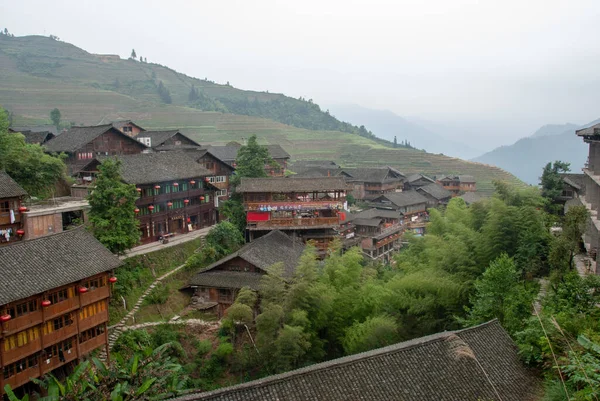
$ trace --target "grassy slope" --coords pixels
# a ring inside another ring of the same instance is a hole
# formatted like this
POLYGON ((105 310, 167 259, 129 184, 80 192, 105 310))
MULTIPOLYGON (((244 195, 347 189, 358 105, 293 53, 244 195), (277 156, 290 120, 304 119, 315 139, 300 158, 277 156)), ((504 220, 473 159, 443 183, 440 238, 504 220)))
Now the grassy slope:
POLYGON ((449 174, 470 174, 476 177, 479 190, 490 192, 492 179, 501 179, 518 182, 511 174, 494 167, 412 150, 387 148, 371 140, 352 134, 335 131, 314 131, 293 127, 263 118, 203 111, 185 106, 192 84, 209 95, 234 98, 257 98, 260 102, 284 97, 279 94, 246 91, 189 77, 159 65, 92 55, 72 45, 39 36, 12 38, 0 37, 0 103, 14 114, 14 125, 48 123, 49 111, 55 107, 60 109, 64 120, 80 124, 95 124, 120 119, 132 119, 149 128, 179 128, 201 143, 223 143, 257 134, 265 143, 280 143, 296 159, 331 159, 345 166, 366 165, 391 165, 407 173, 420 172, 432 175, 449 174), (156 91, 157 80, 162 80, 173 98, 173 105, 161 104, 156 91))

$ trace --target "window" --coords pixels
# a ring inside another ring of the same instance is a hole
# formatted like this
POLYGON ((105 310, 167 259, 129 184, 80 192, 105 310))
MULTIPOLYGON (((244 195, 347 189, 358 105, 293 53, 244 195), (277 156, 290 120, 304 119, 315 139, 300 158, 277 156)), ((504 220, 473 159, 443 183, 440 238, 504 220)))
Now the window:
POLYGON ((73 324, 73 314, 69 313, 44 323, 42 331, 44 335, 52 333, 53 331, 60 330, 61 328, 69 326, 73 324))
POLYGON ((228 195, 227 194, 227 189, 223 189, 215 192, 215 196, 219 197, 224 196, 228 195))
POLYGON ((214 163, 212 162, 206 162, 205 164, 204 162, 204 167, 209 170, 212 170, 214 167, 214 163))
POLYGON ((43 354, 46 354, 42 356, 46 359, 50 359, 57 356, 61 358, 61 362, 64 362, 64 355, 60 355, 65 351, 68 351, 72 349, 72 339, 70 338, 66 340, 48 347, 44 349, 43 354))
POLYGON ((83 343, 94 338, 103 334, 104 332, 104 324, 100 325, 92 328, 81 333, 79 337, 79 343, 83 343))
POLYGON ((132 127, 128 126, 123 126, 122 129, 124 133, 132 132, 132 127))
POLYGON ((30 342, 37 340, 39 337, 39 327, 37 326, 32 328, 22 331, 10 336, 5 338, 4 345, 4 351, 8 351, 18 347, 22 347, 30 342))
POLYGON ((226 182, 226 176, 211 176, 213 177, 209 177, 210 184, 211 183, 221 183, 226 182))
POLYGON ((38 354, 36 354, 20 360, 4 367, 3 372, 4 379, 8 379, 16 374, 31 368, 38 366, 38 354))
POLYGON ((28 314, 37 310, 38 308, 37 300, 33 300, 28 302, 18 304, 7 307, 6 313, 10 315, 14 318, 28 314))
POLYGON ((177 146, 181 145, 181 141, 177 141, 179 140, 175 141, 175 145, 177 146))
POLYGON ((10 205, 9 201, 0 201, 0 212, 9 212, 10 208, 10 205))
POLYGON ((93 290, 102 287, 106 285, 106 279, 103 275, 103 277, 99 277, 85 281, 82 285, 84 287, 88 289, 89 290, 93 290))
POLYGON ((100 313, 106 310, 106 303, 104 300, 86 306, 82 308, 81 309, 79 313, 80 320, 82 320, 100 313))
POLYGON ((67 289, 63 289, 56 292, 52 293, 48 296, 48 300, 49 300, 53 303, 51 304, 56 304, 74 296, 74 292, 73 287, 71 287, 67 289))
POLYGON ((148 147, 151 147, 151 138, 149 137, 137 137, 138 141, 142 143, 148 147))
POLYGON ((230 299, 230 290, 226 289, 219 289, 219 301, 229 301, 230 299))

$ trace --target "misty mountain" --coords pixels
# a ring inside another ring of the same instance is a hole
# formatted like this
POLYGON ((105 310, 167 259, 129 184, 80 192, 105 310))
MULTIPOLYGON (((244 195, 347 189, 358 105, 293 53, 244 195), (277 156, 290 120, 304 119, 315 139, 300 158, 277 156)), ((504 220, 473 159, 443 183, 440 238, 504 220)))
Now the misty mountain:
POLYGON ((339 119, 346 121, 356 125, 364 125, 377 136, 392 141, 396 135, 398 144, 406 140, 413 146, 431 153, 442 153, 446 155, 467 159, 474 157, 480 153, 480 152, 460 142, 450 140, 430 130, 399 116, 392 112, 387 110, 373 110, 357 105, 345 104, 329 106, 329 111, 339 119))
POLYGON ((531 138, 536 138, 546 136, 560 135, 568 131, 574 131, 579 128, 579 125, 574 124, 570 123, 564 124, 551 124, 545 125, 539 128, 535 133, 531 135, 531 138))
POLYGON ((532 136, 521 139, 512 145, 500 147, 472 160, 474 161, 497 166, 515 175, 522 180, 530 184, 537 185, 544 166, 549 162, 559 160, 571 163, 571 172, 579 173, 583 167, 588 155, 588 147, 580 138, 575 135, 575 130, 597 124, 600 120, 596 120, 582 126, 576 126, 572 124, 556 125, 545 125, 538 130, 532 136), (558 127, 573 126, 559 134, 552 134, 558 127))

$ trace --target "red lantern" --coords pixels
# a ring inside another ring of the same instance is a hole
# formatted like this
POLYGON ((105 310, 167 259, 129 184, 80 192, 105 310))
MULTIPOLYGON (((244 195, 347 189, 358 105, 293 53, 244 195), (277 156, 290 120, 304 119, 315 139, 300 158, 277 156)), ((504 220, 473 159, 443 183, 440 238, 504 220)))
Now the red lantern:
POLYGON ((172 207, 173 205, 173 203, 172 202, 168 202, 167 205, 168 207, 172 207))
POLYGON ((160 185, 155 185, 154 188, 158 190, 159 188, 160 190, 160 185))
POLYGON ((187 205, 190 201, 188 200, 190 199, 185 199, 183 202, 185 202, 183 203, 187 205))
POLYGON ((26 208, 28 207, 22 206, 18 208, 19 212, 22 213, 27 211, 28 209, 26 208))
POLYGON ((149 205, 151 206, 148 206, 148 210, 150 210, 152 212, 154 210, 154 206, 153 205, 149 205))
POLYGON ((191 180, 190 183, 192 186, 196 184, 196 181, 195 180, 191 180))
POLYGON ((237 163, 234 162, 232 165, 234 168, 237 167, 237 163))
POLYGON ((140 188, 136 188, 136 191, 141 193, 142 189, 140 188))
POLYGON ((89 291, 88 290, 86 287, 79 287, 78 292, 81 294, 83 294, 89 291))
POLYGON ((50 300, 43 300, 41 303, 41 304, 43 307, 47 307, 51 305, 52 304, 50 300))
POLYGON ((117 277, 113 277, 115 276, 111 277, 107 280, 112 284, 113 284, 117 282, 117 277))
POLYGON ((16 231, 17 235, 22 236, 26 233, 25 232, 23 229, 19 229, 16 231))
POLYGON ((176 182, 174 183, 173 184, 174 187, 178 187, 180 185, 176 182))
POLYGON ((2 322, 6 322, 10 320, 11 319, 11 315, 7 314, 0 316, 0 321, 2 322))
POLYGON ((199 197, 200 201, 204 201, 205 199, 205 197, 203 196, 201 196, 199 197))
POLYGON ((134 213, 138 214, 140 211, 140 209, 139 208, 135 208, 134 211, 134 213))
POLYGON ((203 180, 208 183, 210 182, 210 178, 208 177, 207 177, 203 180))

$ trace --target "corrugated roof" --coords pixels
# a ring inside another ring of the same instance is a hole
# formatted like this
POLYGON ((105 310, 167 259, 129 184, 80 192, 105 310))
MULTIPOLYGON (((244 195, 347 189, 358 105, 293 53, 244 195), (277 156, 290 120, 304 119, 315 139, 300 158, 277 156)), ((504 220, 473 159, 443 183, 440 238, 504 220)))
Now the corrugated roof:
MULTIPOLYGON (((112 156, 117 158, 122 161, 121 171, 121 175, 124 181, 131 184, 147 184, 209 176, 213 173, 206 169, 196 162, 193 156, 188 152, 174 152, 145 153, 130 155, 112 156)), ((109 157, 101 157, 100 160, 105 160, 109 157)))
POLYGON ((310 178, 284 178, 275 177, 273 178, 242 178, 241 183, 235 191, 242 193, 249 192, 268 192, 275 193, 298 192, 326 191, 343 190, 347 190, 348 186, 343 178, 339 177, 323 177, 318 179, 310 178))
POLYGON ((3 278, 0 282, 0 305, 38 294, 65 285, 77 282, 86 278, 118 267, 121 263, 118 257, 113 254, 107 249, 84 228, 79 228, 27 241, 22 241, 8 246, 0 247, 0 256, 3 278))
POLYGON ((0 170, 0 198, 18 197, 27 195, 27 192, 3 170, 0 170))
POLYGON ((74 127, 52 139, 43 145, 50 152, 74 152, 81 148, 99 136, 108 131, 112 131, 121 137, 126 141, 132 141, 139 145, 142 149, 147 147, 134 139, 126 135, 117 129, 111 124, 106 124, 106 125, 79 127, 74 127))
POLYGON ((416 191, 421 191, 425 192, 434 198, 438 200, 443 200, 451 197, 452 196, 451 192, 447 190, 440 185, 436 183, 433 183, 417 188, 416 191))
POLYGON ((414 190, 410 190, 397 193, 391 193, 385 194, 373 200, 374 203, 383 198, 388 200, 395 205, 399 207, 409 206, 423 203, 427 203, 427 199, 422 195, 414 190))
POLYGON ((499 393, 505 401, 531 401, 539 398, 541 390, 541 380, 532 372, 526 369, 519 358, 515 344, 498 322, 494 321, 463 330, 435 334, 362 353, 317 364, 289 372, 213 391, 188 395, 175 399, 181 401, 210 400, 215 401, 269 401, 273 400, 302 401, 358 400, 365 401, 436 401, 499 400, 499 393))

